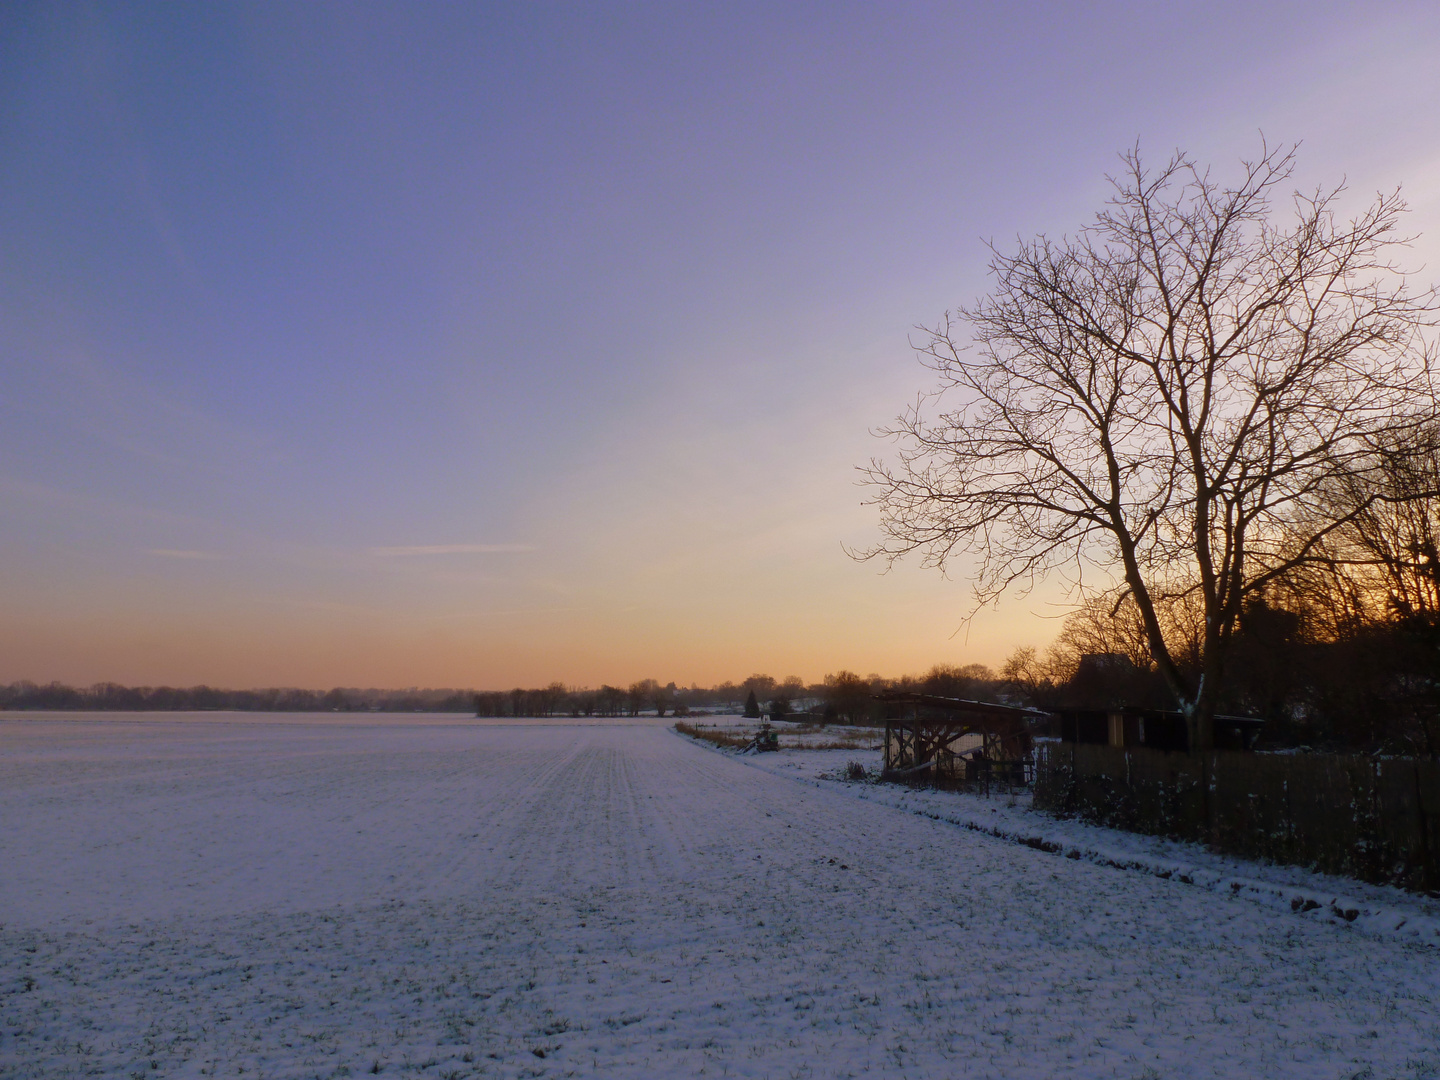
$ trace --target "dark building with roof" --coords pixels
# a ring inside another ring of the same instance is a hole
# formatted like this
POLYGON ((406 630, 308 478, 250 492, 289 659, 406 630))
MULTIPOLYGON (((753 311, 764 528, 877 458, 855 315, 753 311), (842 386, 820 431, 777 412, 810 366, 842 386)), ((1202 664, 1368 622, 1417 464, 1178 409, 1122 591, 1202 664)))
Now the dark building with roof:
MULTIPOLYGON (((1188 730, 1183 714, 1178 711, 1143 708, 1130 706, 1110 709, 1067 709, 1058 711, 1058 723, 1052 733, 1065 742, 1122 747, 1143 747, 1160 750, 1184 752, 1189 751, 1188 730)), ((1219 750, 1252 750, 1263 724, 1262 719, 1218 714, 1214 719, 1214 747, 1219 750)))

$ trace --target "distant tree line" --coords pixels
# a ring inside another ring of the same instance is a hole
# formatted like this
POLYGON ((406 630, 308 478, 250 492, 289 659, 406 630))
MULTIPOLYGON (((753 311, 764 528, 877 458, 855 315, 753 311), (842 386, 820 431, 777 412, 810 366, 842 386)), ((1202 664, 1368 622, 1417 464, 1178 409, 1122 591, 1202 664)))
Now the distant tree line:
POLYGON ((200 686, 185 688, 167 687, 130 687, 108 682, 77 688, 54 682, 40 686, 27 680, 0 686, 0 708, 14 710, 155 711, 197 711, 220 710, 271 712, 365 712, 470 711, 473 707, 473 692, 455 689, 415 689, 398 690, 335 688, 327 691, 290 688, 231 690, 200 686))
POLYGON ((738 713, 753 699, 756 712, 773 717, 811 718, 819 722, 871 723, 885 715, 873 696, 884 690, 909 688, 956 696, 1003 693, 1005 689, 981 664, 960 668, 940 665, 923 676, 888 679, 876 674, 863 677, 844 669, 810 685, 795 675, 779 680, 765 674, 754 674, 738 682, 727 681, 712 687, 684 686, 651 678, 620 686, 604 684, 598 688, 575 688, 555 681, 544 687, 489 691, 414 688, 403 690, 337 688, 326 691, 289 688, 231 690, 208 687, 130 687, 108 682, 78 688, 56 682, 40 685, 28 680, 0 686, 0 710, 142 711, 397 712, 466 712, 491 717, 588 717, 683 716, 697 711, 738 713))
POLYGON ((568 689, 558 682, 542 689, 479 692, 473 696, 477 714, 495 717, 527 717, 565 715, 576 717, 686 716, 698 712, 739 713, 746 716, 861 724, 880 723, 892 708, 875 699, 883 691, 912 689, 944 696, 1014 696, 1028 688, 1010 686, 982 665, 954 666, 938 665, 924 675, 889 678, 874 674, 862 677, 846 669, 826 676, 821 682, 807 684, 796 675, 780 680, 765 674, 754 674, 739 682, 728 681, 711 687, 683 687, 649 678, 622 687, 606 684, 597 689, 568 689))

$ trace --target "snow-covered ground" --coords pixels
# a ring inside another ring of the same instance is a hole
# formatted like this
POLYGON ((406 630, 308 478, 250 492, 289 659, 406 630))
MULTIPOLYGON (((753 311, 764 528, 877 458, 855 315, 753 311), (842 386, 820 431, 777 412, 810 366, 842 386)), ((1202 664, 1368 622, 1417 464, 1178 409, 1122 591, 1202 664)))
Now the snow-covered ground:
MULTIPOLYGON (((0 1076, 571 1076, 1417 1077, 1440 1076, 1440 950, 1374 926, 1252 902, 1242 895, 1026 847, 1008 833, 1084 826, 1040 822, 1008 802, 818 780, 868 751, 793 751, 742 758, 695 744, 654 723, 593 723, 257 722, 251 717, 150 720, 27 717, 0 722, 0 1076), (973 822, 999 815, 1009 823, 992 835, 973 822)), ((1205 853, 1144 848, 1195 869, 1205 853)))
POLYGON ((1135 834, 1031 810, 1028 790, 995 785, 983 794, 977 790, 943 791, 878 782, 882 757, 878 750, 870 753, 801 752, 759 756, 750 763, 782 776, 827 785, 844 784, 854 796, 1073 859, 1164 878, 1258 903, 1314 921, 1331 921, 1351 925, 1362 935, 1418 941, 1440 948, 1440 900, 1392 887, 1372 885, 1295 866, 1271 864, 1213 853, 1199 844, 1135 834), (868 770, 866 783, 853 783, 845 768, 853 761, 868 770))

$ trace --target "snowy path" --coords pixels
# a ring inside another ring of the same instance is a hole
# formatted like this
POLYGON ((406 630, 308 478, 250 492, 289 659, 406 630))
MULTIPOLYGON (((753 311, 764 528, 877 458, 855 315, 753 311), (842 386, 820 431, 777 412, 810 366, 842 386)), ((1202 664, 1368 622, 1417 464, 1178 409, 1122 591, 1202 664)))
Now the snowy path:
POLYGON ((835 790, 794 781, 683 740, 660 726, 349 726, 330 724, 59 722, 0 719, 0 1076, 297 1076, 626 1076, 1364 1077, 1440 1076, 1440 951, 1375 940, 1165 881, 1044 854, 835 790))

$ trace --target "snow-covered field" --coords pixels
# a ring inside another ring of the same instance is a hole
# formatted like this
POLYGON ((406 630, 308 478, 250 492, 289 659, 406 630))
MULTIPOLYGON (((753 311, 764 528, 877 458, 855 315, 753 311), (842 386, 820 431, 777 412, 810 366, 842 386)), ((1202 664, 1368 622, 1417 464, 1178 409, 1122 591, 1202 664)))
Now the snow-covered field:
POLYGON ((377 720, 49 718, 0 719, 0 1076, 462 1076, 1347 1077, 1440 1077, 1440 949, 1340 919, 1299 915, 1234 894, 1037 850, 965 825, 992 811, 1024 830, 1020 806, 815 779, 867 751, 799 751, 740 758, 689 742, 657 723, 519 724, 377 720))

